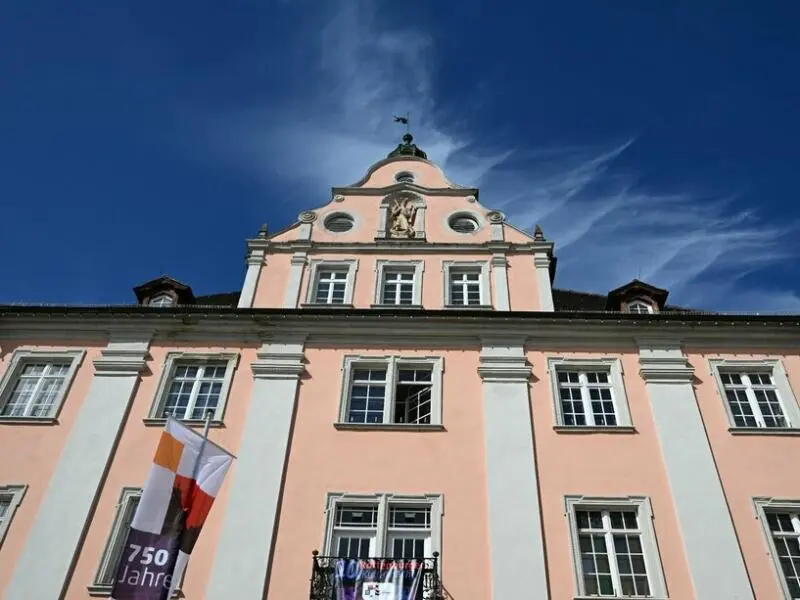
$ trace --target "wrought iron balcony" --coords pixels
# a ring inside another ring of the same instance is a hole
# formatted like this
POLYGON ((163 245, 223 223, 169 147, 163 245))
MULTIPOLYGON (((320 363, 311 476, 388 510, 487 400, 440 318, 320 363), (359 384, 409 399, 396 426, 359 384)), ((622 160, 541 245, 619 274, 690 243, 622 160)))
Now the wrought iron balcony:
MULTIPOLYGON (((385 557, 355 559, 342 557, 320 556, 316 549, 313 553, 313 562, 310 589, 310 600, 337 600, 352 597, 341 592, 337 593, 337 587, 340 591, 346 583, 337 578, 337 569, 345 569, 355 564, 357 569, 363 569, 367 571, 372 569, 387 570, 393 568, 401 570, 411 563, 417 563, 413 566, 421 568, 421 579, 414 595, 410 598, 393 596, 391 600, 445 600, 439 576, 439 552, 434 552, 432 558, 419 559, 415 561, 410 559, 385 557)), ((354 597, 358 600, 362 600, 362 593, 359 589, 354 597)))

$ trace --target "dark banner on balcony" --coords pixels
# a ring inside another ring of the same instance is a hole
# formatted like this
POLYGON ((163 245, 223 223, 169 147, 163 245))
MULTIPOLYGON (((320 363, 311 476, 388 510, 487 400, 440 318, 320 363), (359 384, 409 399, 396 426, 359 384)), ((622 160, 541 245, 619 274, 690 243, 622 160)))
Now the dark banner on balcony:
POLYGON ((335 569, 335 600, 415 600, 423 583, 424 560, 341 559, 337 559, 335 569))

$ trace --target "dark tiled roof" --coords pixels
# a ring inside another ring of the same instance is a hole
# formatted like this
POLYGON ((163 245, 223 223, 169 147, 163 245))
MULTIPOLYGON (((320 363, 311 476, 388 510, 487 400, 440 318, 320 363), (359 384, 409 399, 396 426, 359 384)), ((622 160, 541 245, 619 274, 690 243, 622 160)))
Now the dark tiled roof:
POLYGON ((236 307, 241 293, 238 291, 233 292, 198 296, 195 299, 195 304, 202 306, 217 306, 236 307))
MULTIPOLYGON (((608 296, 606 295, 553 288, 552 292, 555 311, 559 311, 572 312, 576 311, 589 312, 607 312, 606 308, 608 296)), ((665 305, 663 312, 685 313, 690 314, 697 314, 706 311, 703 311, 670 305, 665 305)))

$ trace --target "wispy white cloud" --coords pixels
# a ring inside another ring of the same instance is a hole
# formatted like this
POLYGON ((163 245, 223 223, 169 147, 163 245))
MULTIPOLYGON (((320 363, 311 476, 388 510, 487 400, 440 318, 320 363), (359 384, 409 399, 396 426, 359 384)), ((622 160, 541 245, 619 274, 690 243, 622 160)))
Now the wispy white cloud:
POLYGON ((443 166, 452 182, 480 186, 483 204, 505 211, 511 221, 527 231, 540 222, 548 238, 555 241, 559 263, 558 286, 603 293, 636 277, 671 290, 673 301, 710 308, 800 312, 798 295, 781 289, 764 291, 743 288, 741 276, 787 258, 782 241, 797 228, 793 225, 768 225, 731 198, 701 195, 689 190, 663 192, 642 187, 634 176, 617 168, 619 156, 636 150, 635 139, 584 148, 487 147, 476 142, 477 133, 454 128, 446 106, 438 105, 435 91, 435 40, 424 31, 388 26, 371 0, 339 0, 322 28, 302 30, 302 41, 319 50, 307 66, 307 73, 270 100, 270 110, 243 111, 216 127, 216 144, 228 161, 271 183, 278 176, 299 185, 304 192, 292 200, 307 207, 310 193, 323 198, 331 185, 345 185, 360 179, 366 167, 387 153, 387 140, 397 139, 401 131, 389 117, 411 111, 414 131, 431 159, 443 166))

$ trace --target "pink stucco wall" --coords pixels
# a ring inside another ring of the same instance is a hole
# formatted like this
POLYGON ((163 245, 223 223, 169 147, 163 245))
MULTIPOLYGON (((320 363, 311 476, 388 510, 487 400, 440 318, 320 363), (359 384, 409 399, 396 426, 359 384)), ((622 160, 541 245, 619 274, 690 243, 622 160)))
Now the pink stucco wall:
POLYGON ((550 352, 528 352, 528 358, 536 376, 530 388, 544 532, 552 597, 559 600, 573 598, 576 594, 574 562, 570 542, 569 524, 565 512, 565 495, 582 495, 596 497, 623 498, 629 496, 648 496, 652 504, 655 534, 670 598, 689 599, 694 597, 675 512, 647 395, 644 384, 638 374, 638 351, 632 347, 629 351, 578 353, 555 349, 550 352), (617 358, 621 360, 626 396, 635 433, 590 433, 558 432, 554 430, 555 423, 553 389, 547 373, 547 357, 576 358, 617 358))
MULTIPOLYGON (((0 549, 0 565, 13 565, 19 557, 65 443, 88 391, 94 370, 92 361, 99 356, 100 349, 95 342, 76 342, 67 346, 58 343, 38 340, 35 345, 21 341, 3 341, 0 368, 0 378, 10 365, 14 350, 22 349, 52 350, 56 351, 87 350, 58 413, 58 425, 0 424, 0 456, 5 457, 0 462, 0 485, 29 485, 26 493, 13 518, 13 526, 9 527, 0 549)), ((0 590, 4 589, 9 583, 13 570, 9 568, 0 568, 0 590)))
MULTIPOLYGON (((767 553, 768 547, 763 528, 756 516, 753 497, 766 497, 795 500, 800 499, 800 478, 793 476, 800 461, 800 442, 797 436, 776 434, 756 435, 731 435, 723 398, 718 391, 716 382, 710 371, 708 359, 725 358, 733 360, 756 361, 765 359, 782 361, 794 394, 800 389, 800 355, 767 355, 743 351, 735 354, 707 354, 690 348, 687 353, 695 370, 697 399, 731 514, 738 534, 747 569, 757 598, 779 598, 781 593, 774 563, 767 553)), ((783 402, 796 402, 796 398, 782 398, 783 402)))
MULTIPOLYGON (((233 452, 238 448, 251 396, 252 376, 249 365, 255 358, 255 350, 226 347, 198 347, 155 345, 150 350, 151 358, 148 362, 149 372, 145 373, 137 390, 112 463, 102 490, 66 595, 66 600, 83 600, 89 597, 87 586, 93 581, 110 532, 122 487, 142 487, 151 466, 151 458, 162 430, 161 426, 145 426, 141 420, 149 415, 167 352, 241 352, 240 361, 233 378, 226 406, 224 427, 210 429, 210 439, 233 452)), ((202 598, 208 579, 223 514, 228 495, 228 486, 235 473, 235 462, 211 512, 192 555, 185 579, 184 592, 187 598, 202 598)))
POLYGON ((443 420, 446 431, 337 431, 333 425, 339 410, 342 360, 345 354, 370 355, 395 354, 397 350, 389 347, 365 349, 308 348, 308 375, 301 384, 293 439, 290 452, 268 596, 278 598, 301 598, 308 593, 312 549, 322 551, 325 502, 327 492, 368 493, 383 492, 444 494, 442 574, 447 588, 454 598, 490 598, 487 565, 489 559, 484 452, 482 440, 482 407, 479 394, 480 380, 477 374, 477 351, 445 351, 421 348, 402 352, 403 356, 440 355, 444 357, 443 390, 443 420))

